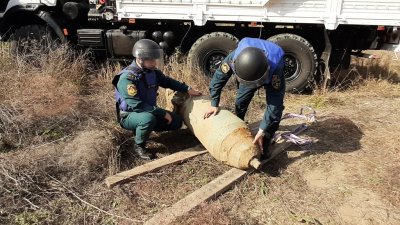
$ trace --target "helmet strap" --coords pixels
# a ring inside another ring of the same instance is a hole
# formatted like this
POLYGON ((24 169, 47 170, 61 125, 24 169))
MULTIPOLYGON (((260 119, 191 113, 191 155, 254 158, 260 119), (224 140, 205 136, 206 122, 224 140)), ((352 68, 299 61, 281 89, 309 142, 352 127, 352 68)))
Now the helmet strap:
POLYGON ((135 58, 135 61, 137 65, 141 68, 143 68, 143 64, 142 66, 143 62, 141 59, 137 58, 135 58))

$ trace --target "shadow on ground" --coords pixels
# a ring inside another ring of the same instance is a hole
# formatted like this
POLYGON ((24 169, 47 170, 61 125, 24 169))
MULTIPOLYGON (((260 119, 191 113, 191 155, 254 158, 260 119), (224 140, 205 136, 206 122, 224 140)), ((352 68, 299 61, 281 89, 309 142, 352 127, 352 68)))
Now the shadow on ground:
POLYGON ((158 143, 159 147, 157 149, 157 153, 164 154, 171 154, 188 148, 195 147, 195 146, 200 144, 200 143, 196 137, 187 129, 181 129, 179 130, 164 132, 159 133, 158 136, 151 138, 150 141, 153 142, 158 143))
MULTIPOLYGON (((322 154, 328 152, 332 152, 344 154, 359 150, 361 149, 360 141, 363 135, 363 133, 357 125, 349 119, 345 117, 321 117, 316 123, 310 126, 309 130, 304 133, 315 142, 311 147, 304 149, 300 155, 295 157, 288 157, 287 152, 282 153, 277 156, 261 170, 272 176, 279 176, 289 165, 297 160, 313 155, 322 154)), ((279 130, 291 130, 298 125, 294 125, 292 126, 281 126, 279 130)), ((297 150, 300 148, 294 148, 297 150)))
MULTIPOLYGON (((158 158, 161 158, 166 156, 183 150, 189 148, 194 147, 200 144, 196 137, 187 129, 182 129, 178 130, 161 132, 152 132, 146 146, 149 150, 155 152, 158 158)), ((119 149, 120 157, 120 165, 122 170, 134 167, 149 162, 141 159, 134 153, 134 135, 132 132, 126 131, 124 135, 125 141, 121 140, 118 144, 120 145, 119 149)))

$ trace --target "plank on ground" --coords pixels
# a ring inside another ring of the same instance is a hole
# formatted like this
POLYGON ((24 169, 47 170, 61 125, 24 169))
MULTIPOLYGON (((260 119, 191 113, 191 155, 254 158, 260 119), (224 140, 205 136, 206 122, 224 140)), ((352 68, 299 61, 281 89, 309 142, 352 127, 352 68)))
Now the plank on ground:
POLYGON ((131 179, 137 176, 148 173, 161 168, 168 165, 179 163, 196 156, 208 152, 199 146, 197 146, 167 156, 147 163, 143 165, 136 167, 130 170, 124 171, 120 173, 107 177, 105 180, 107 187, 111 188, 117 185, 122 184, 127 182, 131 179))
POLYGON ((149 220, 144 223, 146 225, 151 225, 168 224, 174 221, 178 217, 183 215, 191 210, 201 203, 211 199, 221 194, 231 187, 231 185, 249 173, 249 171, 244 171, 239 169, 233 168, 202 187, 194 192, 190 194, 173 205, 156 214, 156 215, 149 220))

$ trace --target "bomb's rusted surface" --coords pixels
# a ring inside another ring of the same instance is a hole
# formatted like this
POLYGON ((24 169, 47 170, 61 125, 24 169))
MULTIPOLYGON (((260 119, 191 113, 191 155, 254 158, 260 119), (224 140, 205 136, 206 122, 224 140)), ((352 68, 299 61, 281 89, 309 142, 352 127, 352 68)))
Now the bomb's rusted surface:
POLYGON ((260 155, 260 150, 256 145, 252 143, 253 138, 245 122, 240 119, 232 113, 227 110, 222 109, 216 116, 212 116, 206 119, 203 118, 205 112, 210 106, 210 97, 200 96, 202 97, 197 97, 187 98, 179 108, 179 112, 182 116, 186 125, 195 135, 214 158, 224 163, 240 169, 247 169, 251 166, 258 165, 258 159, 260 155))

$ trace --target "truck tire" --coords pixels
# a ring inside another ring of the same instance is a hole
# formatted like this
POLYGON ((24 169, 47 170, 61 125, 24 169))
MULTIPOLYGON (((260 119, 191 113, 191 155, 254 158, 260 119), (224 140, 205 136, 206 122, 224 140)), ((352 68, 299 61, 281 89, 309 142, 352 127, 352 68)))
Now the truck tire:
POLYGON ((285 52, 284 60, 285 64, 284 73, 286 81, 286 92, 298 93, 303 91, 313 83, 315 75, 317 71, 317 56, 313 47, 307 40, 300 36, 294 34, 284 33, 269 37, 268 40, 273 42, 279 45, 285 52))
POLYGON ((205 74, 211 78, 215 71, 219 66, 222 60, 233 50, 237 47, 238 39, 234 36, 228 33, 222 32, 215 32, 208 34, 204 35, 197 40, 192 46, 188 54, 188 64, 193 68, 198 68, 205 74))
POLYGON ((28 25, 17 28, 11 36, 10 41, 10 45, 11 51, 15 54, 25 54, 34 53, 37 51, 42 51, 48 49, 54 44, 57 38, 50 28, 48 26, 35 24, 36 25, 28 25))

